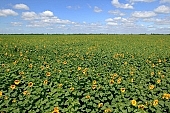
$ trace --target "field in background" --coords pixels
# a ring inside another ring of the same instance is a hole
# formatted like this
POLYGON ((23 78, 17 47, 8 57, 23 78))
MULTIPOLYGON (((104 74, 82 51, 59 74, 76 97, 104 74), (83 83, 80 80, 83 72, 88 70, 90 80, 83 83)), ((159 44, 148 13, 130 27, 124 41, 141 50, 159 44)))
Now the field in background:
POLYGON ((170 112, 170 36, 168 35, 0 35, 0 112, 4 111, 9 112, 28 112, 32 113, 36 112, 77 113, 87 112, 88 113, 107 113, 111 112, 115 113, 138 112, 155 112, 159 113, 164 112, 170 112))

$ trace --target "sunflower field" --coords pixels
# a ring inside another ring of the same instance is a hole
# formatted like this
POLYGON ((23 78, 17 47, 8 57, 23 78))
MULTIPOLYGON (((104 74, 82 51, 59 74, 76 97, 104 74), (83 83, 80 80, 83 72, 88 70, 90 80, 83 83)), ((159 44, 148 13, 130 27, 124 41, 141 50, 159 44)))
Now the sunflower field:
POLYGON ((0 113, 149 113, 153 112, 156 113, 170 113, 170 35, 0 35, 0 113))

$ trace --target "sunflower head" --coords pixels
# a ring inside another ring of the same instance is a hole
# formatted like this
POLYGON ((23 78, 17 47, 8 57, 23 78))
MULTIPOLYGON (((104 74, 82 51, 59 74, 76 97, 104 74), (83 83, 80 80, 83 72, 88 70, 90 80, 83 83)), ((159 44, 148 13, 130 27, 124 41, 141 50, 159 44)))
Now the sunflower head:
POLYGON ((50 72, 46 72, 46 76, 49 76, 47 77, 51 76, 51 73, 50 72))
POLYGON ((34 86, 33 85, 33 82, 29 82, 28 85, 30 87, 34 86))
POLYGON ((134 106, 136 106, 137 103, 136 100, 132 99, 134 100, 131 100, 131 104, 134 106))
POLYGON ((126 89, 124 88, 120 88, 120 90, 123 94, 124 93, 126 89))
POLYGON ((16 87, 15 85, 11 85, 10 87, 13 91, 16 87))
POLYGON ((20 82, 20 80, 16 80, 14 81, 15 85, 18 85, 20 82))
POLYGON ((157 98, 156 100, 153 101, 153 106, 156 106, 158 103, 159 102, 157 98))

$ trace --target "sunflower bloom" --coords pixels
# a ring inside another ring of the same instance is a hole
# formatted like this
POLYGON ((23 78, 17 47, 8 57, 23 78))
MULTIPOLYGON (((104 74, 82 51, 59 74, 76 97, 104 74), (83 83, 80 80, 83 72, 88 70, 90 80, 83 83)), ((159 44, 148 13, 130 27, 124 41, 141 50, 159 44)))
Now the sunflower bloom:
POLYGON ((112 109, 108 108, 104 110, 104 113, 110 113, 112 111, 110 110, 112 109))
POLYGON ((0 97, 1 97, 3 93, 2 92, 1 90, 0 92, 0 97))
POLYGON ((79 68, 76 70, 80 71, 81 69, 81 67, 77 67, 79 68))
POLYGON ((98 108, 101 108, 103 105, 103 103, 99 103, 98 106, 98 108))
POLYGON ((91 84, 95 85, 97 83, 96 80, 93 80, 93 83, 91 84))
POLYGON ((59 113, 59 108, 58 107, 54 107, 54 109, 52 113, 59 113))
POLYGON ((138 105, 138 109, 142 109, 142 110, 146 107, 142 104, 140 105, 138 105))
POLYGON ((120 88, 120 90, 123 94, 125 92, 125 88, 120 88))
POLYGON ((33 82, 29 82, 28 85, 30 87, 34 86, 33 85, 33 82))
POLYGON ((157 98, 156 100, 153 101, 153 106, 156 106, 158 103, 159 102, 157 98))
POLYGON ((136 106, 137 103, 136 100, 131 100, 131 104, 134 106, 136 106))
POLYGON ((73 91, 74 91, 74 87, 71 87, 70 90, 73 91))
POLYGON ((64 84, 59 84, 58 86, 60 89, 63 85, 64 84))
POLYGON ((97 85, 92 85, 92 88, 93 90, 96 89, 97 85))
POLYGON ((118 84, 122 83, 121 82, 121 78, 119 77, 117 81, 118 84))
POLYGON ((159 78, 157 81, 158 85, 161 81, 159 78))
POLYGON ((154 72, 151 72, 150 75, 153 76, 154 74, 154 72))
POLYGON ((48 84, 48 80, 44 80, 43 84, 44 83, 46 86, 48 84))
POLYGON ((154 89, 154 85, 150 85, 149 88, 150 90, 154 89))
POLYGON ((15 85, 11 85, 10 87, 12 90, 16 88, 16 86, 15 85))
POLYGON ((110 80, 110 84, 114 84, 114 80, 110 80))
POLYGON ((28 91, 24 91, 23 94, 26 95, 28 94, 28 91))
POLYGON ((34 66, 31 64, 30 63, 28 67, 31 68, 34 66))
POLYGON ((164 99, 170 99, 170 94, 166 93, 164 93, 162 97, 164 99))
POLYGON ((67 61, 64 61, 63 63, 64 65, 67 64, 67 61))
POLYGON ((18 85, 20 82, 20 80, 16 80, 14 81, 15 85, 18 85))
POLYGON ((51 74, 52 73, 48 72, 47 71, 46 76, 50 77, 48 76, 51 76, 51 74))
POLYGON ((90 95, 87 95, 86 98, 89 99, 90 99, 90 95))

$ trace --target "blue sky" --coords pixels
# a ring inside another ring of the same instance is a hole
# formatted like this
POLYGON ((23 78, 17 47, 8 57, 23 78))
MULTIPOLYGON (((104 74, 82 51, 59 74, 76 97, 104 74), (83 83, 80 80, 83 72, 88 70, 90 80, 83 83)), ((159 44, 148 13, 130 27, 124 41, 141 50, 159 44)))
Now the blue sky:
POLYGON ((0 33, 61 33, 135 33, 133 34, 140 33, 170 33, 170 0, 33 0, 1 0, 0 7, 0 33))

